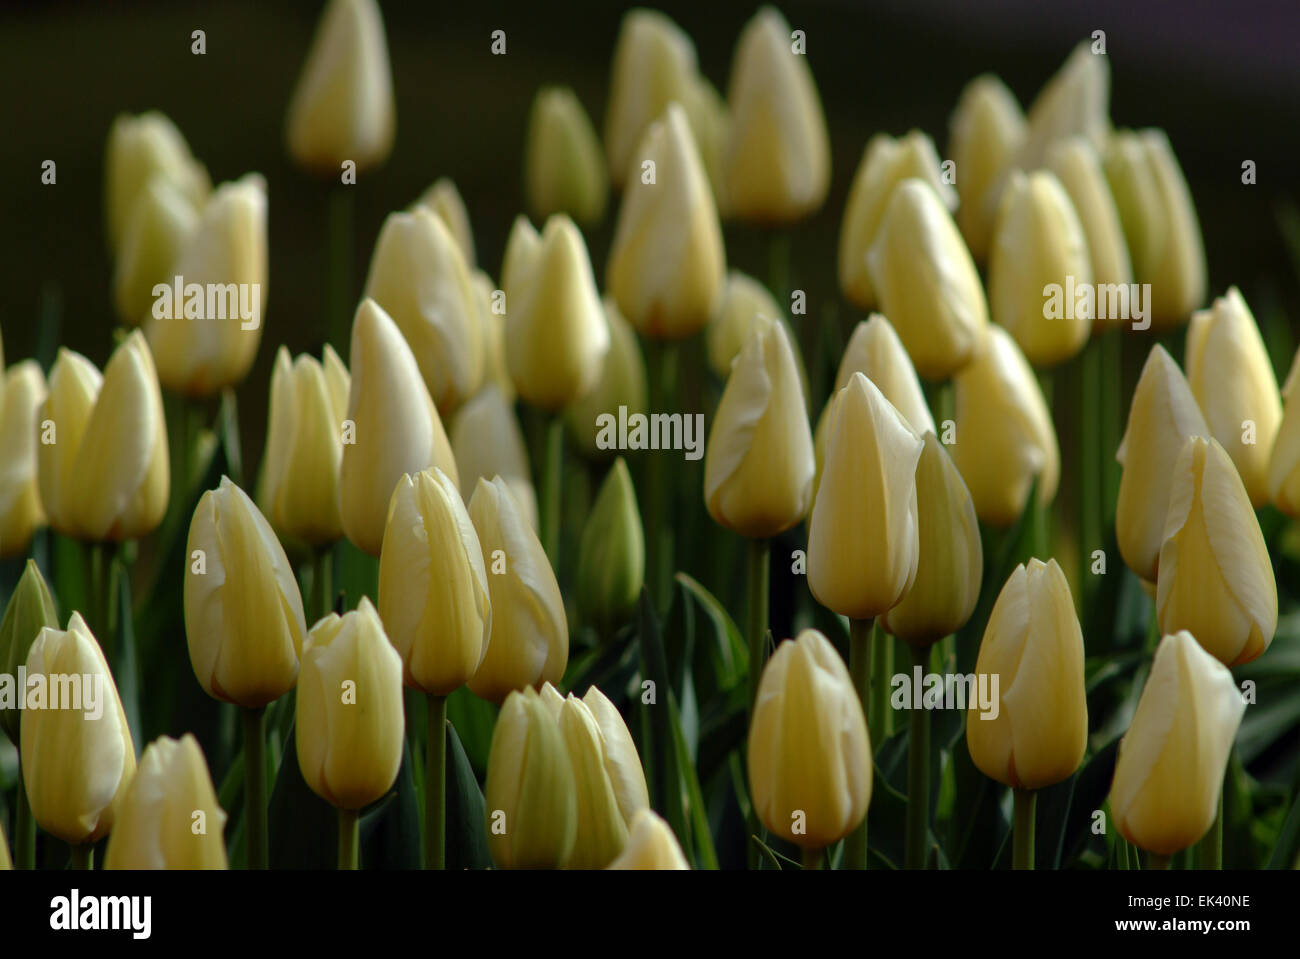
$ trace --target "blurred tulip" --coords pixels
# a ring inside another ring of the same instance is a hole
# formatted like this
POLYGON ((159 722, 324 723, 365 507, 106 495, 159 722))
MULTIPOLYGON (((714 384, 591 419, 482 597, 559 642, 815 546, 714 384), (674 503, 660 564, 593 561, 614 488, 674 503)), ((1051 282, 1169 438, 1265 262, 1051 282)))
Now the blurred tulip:
POLYGON ((223 833, 227 816, 220 806, 203 752, 194 736, 187 732, 179 740, 161 736, 146 748, 117 816, 104 859, 104 869, 228 869, 228 864, 223 833))
POLYGON ((822 633, 807 628, 794 640, 780 643, 762 672, 748 738, 748 776, 756 814, 772 833, 805 849, 820 849, 850 834, 864 819, 872 794, 872 753, 866 720, 856 691, 840 655, 822 633))
POLYGON ((723 291, 706 331, 709 366, 718 377, 725 381, 730 374, 733 360, 740 353, 757 317, 778 320, 783 327, 795 358, 805 398, 808 394, 805 374, 796 337, 784 309, 780 307, 764 285, 752 277, 734 269, 728 272, 723 291))
POLYGON ((630 822, 628 840, 622 853, 605 868, 611 870, 689 870, 690 866, 682 853, 681 847, 667 822, 648 807, 637 812, 630 822))
POLYGON ((73 846, 97 842, 113 828, 137 765, 130 731, 109 666, 98 643, 78 612, 73 612, 66 630, 46 626, 31 645, 26 662, 29 708, 34 694, 30 684, 36 675, 46 679, 38 688, 59 696, 60 708, 48 701, 43 709, 28 709, 22 719, 20 756, 29 805, 36 822, 49 833, 73 846), (60 677, 72 677, 80 682, 70 687, 60 677), (64 697, 74 697, 71 706, 64 697))
POLYGON ((601 145, 589 118, 572 89, 568 87, 543 87, 533 101, 526 139, 524 167, 525 191, 532 214, 540 220, 558 213, 569 214, 576 222, 586 225, 596 224, 603 218, 608 198, 608 177, 601 145))
POLYGON ((513 407, 494 385, 487 385, 457 412, 451 428, 451 443, 463 487, 471 490, 480 478, 490 480, 498 476, 504 479, 530 526, 537 530, 538 520, 537 496, 532 483, 527 446, 513 407))
POLYGON ((597 383, 589 393, 572 403, 564 413, 570 436, 589 459, 606 460, 612 453, 597 446, 598 418, 603 413, 616 414, 620 407, 626 407, 628 416, 646 413, 648 407, 646 370, 639 340, 635 332, 623 317, 614 300, 607 295, 602 302, 610 336, 610 345, 597 383))
POLYGON ((299 166, 323 174, 339 176, 342 162, 351 160, 359 171, 383 164, 391 151, 395 128, 395 111, 391 70, 381 11, 375 0, 328 0, 289 103, 286 133, 290 155, 299 166))
POLYGON ((170 484, 168 442, 161 395, 154 360, 142 334, 136 330, 116 348, 102 376, 87 359, 62 347, 50 375, 48 395, 38 414, 40 441, 37 453, 41 499, 53 528, 66 535, 91 542, 132 540, 155 530, 166 511, 170 484))
POLYGON ((111 125, 106 152, 106 214, 109 251, 115 254, 119 251, 137 200, 154 178, 162 178, 197 209, 204 204, 211 190, 211 183, 206 168, 194 158, 183 136, 171 120, 159 111, 150 111, 137 115, 119 114, 111 125))
POLYGON ((1025 138, 1026 128, 1024 113, 1014 95, 996 75, 984 74, 970 81, 963 90, 949 122, 948 155, 957 171, 956 188, 961 200, 956 212, 956 221, 975 261, 984 262, 988 254, 996 208, 997 189, 1025 138))
POLYGON ((1024 170, 1033 170, 1044 165, 1048 151, 1054 143, 1075 136, 1083 136, 1098 150, 1102 149, 1110 129, 1109 113, 1110 79, 1107 56, 1091 52, 1091 41, 1085 40, 1077 45, 1058 72, 1044 85, 1027 112, 1025 138, 1016 154, 1014 166, 1024 170))
MULTIPOLYGON (((19 667, 26 665, 30 648, 41 631, 47 627, 58 629, 59 623, 56 608, 48 586, 34 560, 28 559, 22 575, 8 600, 0 625, 0 675, 17 677, 19 667)), ((20 727, 22 711, 13 705, 7 708, 0 708, 0 728, 15 746, 20 745, 20 727)), ((18 690, 18 696, 26 696, 26 690, 18 690)))
POLYGON ((720 214, 725 215, 725 153, 730 132, 731 119, 727 104, 718 91, 706 78, 698 75, 689 87, 682 105, 685 111, 720 214))
POLYGON ((501 272, 501 286, 507 297, 507 313, 511 296, 521 296, 532 275, 533 270, 538 261, 541 248, 541 237, 527 217, 521 214, 515 218, 505 248, 501 272))
POLYGON ((602 750, 601 759, 611 784, 617 805, 623 818, 630 826, 639 811, 649 808, 649 794, 644 772, 636 746, 621 714, 615 705, 593 684, 582 698, 583 704, 590 712, 600 730, 602 750))
POLYGON ((504 305, 499 309, 494 305, 498 294, 490 277, 481 270, 475 270, 472 276, 478 308, 479 326, 484 355, 484 382, 494 384, 507 402, 513 403, 516 393, 507 368, 505 352, 505 327, 506 321, 504 305))
POLYGON ((200 216, 198 207, 175 183, 163 176, 154 176, 141 189, 127 218, 113 275, 113 294, 118 319, 127 326, 138 326, 145 320, 155 300, 154 287, 158 284, 172 285, 176 259, 197 226, 200 216))
POLYGON ((184 587, 185 626, 192 665, 201 686, 212 697, 253 710, 282 696, 295 685, 306 627, 299 588, 287 558, 269 523, 242 489, 223 476, 219 488, 203 493, 191 522, 186 549, 188 567, 184 587))
POLYGON ((970 491, 978 517, 985 522, 1004 527, 1012 524, 1024 511, 1034 479, 1038 480, 1038 502, 1046 507, 1055 498, 1060 476, 1060 453, 1052 417, 1032 369, 1010 335, 999 326, 991 326, 983 346, 970 365, 955 378, 955 441, 952 446, 952 457, 970 491))
POLYGON ((476 255, 471 223, 463 199, 454 182, 446 177, 440 177, 423 193, 413 206, 424 208, 440 218, 455 239, 467 266, 472 270, 476 267, 476 255))
POLYGON ((577 576, 577 601, 582 620, 596 628, 602 639, 610 639, 613 629, 629 619, 634 611, 644 583, 645 563, 645 540, 635 491, 625 460, 620 456, 614 463, 602 484, 583 527, 579 546, 577 576))
POLYGON ((351 380, 343 438, 343 452, 340 476, 340 507, 344 532, 353 543, 373 556, 379 556, 391 494, 402 475, 437 466, 459 485, 455 461, 440 418, 421 376, 415 357, 393 320, 370 298, 359 305, 353 324, 350 355, 351 380))
POLYGON ((1296 393, 1296 386, 1300 381, 1300 351, 1297 351, 1290 370, 1282 388, 1282 395, 1285 401, 1283 418, 1279 426, 1269 461, 1268 487, 1270 500, 1277 508, 1292 518, 1300 517, 1300 393, 1296 393))
POLYGON ((1230 671, 1200 646, 1190 633, 1183 631, 1162 638, 1128 730, 1120 743, 1108 802, 1117 828, 1127 840, 1154 854, 1169 855, 1195 844, 1206 834, 1215 818, 1230 752, 1246 706, 1230 671))
POLYGON ((970 703, 965 735, 971 758, 983 774, 1017 789, 1036 790, 1062 781, 1075 773, 1085 753, 1088 733, 1083 637, 1068 584, 1057 562, 1031 559, 1028 565, 1018 565, 998 595, 981 642, 975 671, 978 678, 989 677, 998 701, 986 713, 987 703, 970 703))
POLYGON ((40 457, 39 436, 39 413, 47 397, 46 381, 39 365, 31 360, 20 362, 5 372, 0 353, 0 448, 4 453, 3 465, 0 469, 0 557, 16 556, 26 552, 36 529, 45 524, 46 516, 39 495, 38 466, 40 457))

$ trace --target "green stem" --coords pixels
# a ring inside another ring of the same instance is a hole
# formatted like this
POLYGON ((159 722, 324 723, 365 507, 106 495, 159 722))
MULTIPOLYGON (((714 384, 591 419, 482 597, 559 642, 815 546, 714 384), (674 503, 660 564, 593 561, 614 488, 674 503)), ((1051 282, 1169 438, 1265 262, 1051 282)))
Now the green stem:
POLYGON ((268 864, 265 746, 265 706, 254 709, 242 709, 245 740, 245 763, 246 865, 248 869, 266 869, 268 864))
POLYGON ((544 429, 544 462, 540 495, 540 525, 541 540, 550 563, 558 576, 561 503, 561 490, 563 463, 563 422, 560 416, 548 416, 544 429))
POLYGON ((237 397, 233 387, 226 387, 222 393, 219 415, 221 419, 228 474, 233 483, 243 488, 244 480, 242 465, 242 449, 237 397))
POLYGON ((353 187, 337 183, 331 188, 328 209, 328 300, 327 309, 329 341, 337 345, 349 342, 349 327, 352 295, 351 260, 353 208, 353 187))
POLYGON ((1166 855, 1161 855, 1149 852, 1147 859, 1147 868, 1150 870, 1170 870, 1170 857, 1166 855))
MULTIPOLYGON (((915 708, 910 711, 909 767, 909 786, 906 819, 906 837, 905 864, 907 869, 924 869, 928 847, 930 778, 930 765, 929 761, 931 722, 928 708, 915 708)), ((912 646, 912 667, 920 666, 923 675, 929 666, 929 647, 912 646)))
POLYGON ((1215 819, 1205 837, 1200 841, 1200 868, 1208 870, 1221 870, 1223 859, 1223 790, 1220 791, 1215 819))
POLYGON ((803 868, 806 870, 821 870, 823 867, 823 861, 824 849, 802 849, 802 856, 803 868))
MULTIPOLYGON (((850 647, 849 670, 865 716, 869 716, 871 697, 870 679, 872 670, 872 634, 874 630, 874 620, 865 619, 850 619, 850 647)), ((862 870, 868 867, 868 824, 865 816, 862 822, 846 839, 841 868, 862 870)), ((870 727, 871 738, 878 743, 882 740, 875 727, 870 727)))
POLYGON ((1102 344, 1096 336, 1085 345, 1077 378, 1079 386, 1075 414, 1080 436, 1080 461, 1083 465, 1082 486, 1079 498, 1080 512, 1079 527, 1079 579, 1082 595, 1081 608, 1089 611, 1098 580, 1091 573, 1091 553, 1097 549, 1105 549, 1103 519, 1106 466, 1101 424, 1102 414, 1101 408, 1102 344))
POLYGON ((17 769, 18 773, 15 821, 14 854, 14 865, 16 869, 33 869, 35 862, 35 841, 36 823, 31 811, 26 791, 20 753, 17 769))
MULTIPOLYGON (((666 518, 671 505, 671 480, 666 471, 666 451, 646 450, 642 455, 646 457, 647 473, 645 540, 647 552, 647 580, 656 609, 666 610, 670 597, 673 557, 673 531, 666 518)), ((677 349, 673 342, 650 339, 646 341, 648 398, 650 412, 666 412, 671 409, 674 387, 677 349)))
POLYGON ((89 843, 70 844, 71 859, 68 868, 75 871, 93 870, 94 866, 93 859, 93 844, 89 843))
POLYGON ((1101 338, 1102 354, 1100 380, 1100 411, 1102 462, 1102 528, 1109 528, 1114 518, 1117 502, 1120 471, 1115 456, 1120 442, 1121 420, 1121 396, 1125 395, 1121 343, 1122 330, 1114 329, 1104 333, 1101 338))
POLYGON ((343 870, 359 870, 359 810, 338 808, 338 869, 343 870))
POLYGON ((333 552, 332 547, 326 547, 313 553, 312 564, 312 589, 313 597, 312 612, 316 621, 329 615, 333 607, 332 596, 332 584, 333 552))
POLYGON ((1014 802, 1013 869, 1033 870, 1035 866, 1035 827, 1036 791, 1016 788, 1013 791, 1014 802))
POLYGON ((877 743, 881 743, 893 733, 893 720, 892 711, 889 707, 889 691, 894 669, 894 639, 877 626, 873 631, 872 673, 871 677, 872 689, 868 717, 872 738, 877 743))
POLYGON ((446 696, 428 695, 425 783, 426 796, 425 835, 425 868, 440 870, 445 869, 445 766, 446 744, 446 696))
POLYGON ((747 635, 749 647, 749 698, 751 713, 755 702, 766 653, 766 635, 768 627, 770 564, 770 540, 762 538, 749 540, 748 560, 747 635))

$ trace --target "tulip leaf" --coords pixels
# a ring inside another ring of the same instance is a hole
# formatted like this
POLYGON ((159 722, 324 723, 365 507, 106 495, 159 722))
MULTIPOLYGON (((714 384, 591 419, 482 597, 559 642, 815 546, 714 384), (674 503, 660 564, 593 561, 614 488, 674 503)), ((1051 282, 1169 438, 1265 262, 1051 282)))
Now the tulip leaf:
POLYGON ((642 666, 642 676, 653 685, 642 698, 648 736, 642 754, 653 806, 665 819, 673 830, 684 850, 692 848, 674 739, 671 685, 653 601, 644 587, 641 595, 638 639, 642 666))
MULTIPOLYGON (((362 868, 418 869, 421 864, 420 811, 413 775, 413 763, 409 745, 404 743, 403 754, 397 778, 388 793, 363 811, 360 821, 360 864, 362 868)), ((296 749, 293 762, 296 767, 296 749)))
POLYGON ((312 791, 302 776, 297 756, 295 727, 291 727, 285 742, 283 758, 268 802, 268 861, 272 869, 334 869, 337 864, 337 813, 331 805, 312 791))
POLYGON ((445 864, 447 869, 491 869, 491 860, 487 843, 485 800, 472 766, 455 727, 449 723, 446 757, 446 855, 445 864))
POLYGON ((1000 801, 1005 787, 986 776, 974 765, 965 742, 963 729, 962 735, 949 746, 955 784, 954 814, 949 824, 946 846, 950 860, 956 868, 988 869, 994 861, 1004 837, 1009 834, 1010 826, 1000 801))
POLYGON ((1086 758, 1077 771, 1065 781, 1038 791, 1036 806, 1037 830, 1035 848, 1036 865, 1040 868, 1059 869, 1069 864, 1092 836, 1093 812, 1101 809, 1110 789, 1119 740, 1114 739, 1098 752, 1086 758))
POLYGON ((723 606, 711 593, 696 580, 685 573, 678 572, 675 579, 700 607, 712 623, 715 643, 711 648, 719 685, 726 691, 744 684, 748 669, 748 649, 736 625, 723 606))
POLYGON ((1267 868, 1272 870, 1293 869, 1300 868, 1300 789, 1298 789, 1282 827, 1267 864, 1267 868))
POLYGON ((447 699, 447 721, 456 728, 456 739, 466 756, 474 773, 481 779, 485 778, 492 737, 498 709, 495 705, 474 695, 466 686, 453 692, 447 699))

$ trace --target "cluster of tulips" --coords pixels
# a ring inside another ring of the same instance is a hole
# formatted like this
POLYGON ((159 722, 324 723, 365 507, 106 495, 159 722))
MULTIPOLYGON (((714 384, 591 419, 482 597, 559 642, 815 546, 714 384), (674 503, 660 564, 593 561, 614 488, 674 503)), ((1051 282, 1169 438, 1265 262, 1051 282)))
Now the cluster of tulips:
MULTIPOLYGON (((628 464, 597 443, 601 414, 683 411, 716 376, 700 494, 712 520, 750 543, 743 653, 746 782, 738 786, 757 862, 781 839, 802 849, 804 867, 867 868, 874 746, 891 730, 892 638, 904 640, 921 670, 952 661, 954 635, 973 618, 986 581, 984 530, 1046 523, 1062 474, 1048 371, 1079 359, 1108 391, 1119 392, 1118 336, 1141 343, 1128 318, 1044 310, 1047 287, 1146 288, 1151 327, 1163 335, 1186 323, 1186 376, 1162 345, 1151 346, 1120 438, 1100 435, 1082 492, 1092 519, 1077 535, 1091 554, 1112 514, 1121 556, 1155 602, 1146 686, 1119 749, 1108 805, 1114 828, 1158 865, 1199 842, 1215 860, 1223 774, 1246 706, 1230 670, 1264 654, 1278 625, 1278 589, 1255 509, 1267 503, 1300 517, 1300 402, 1286 408, 1258 328, 1236 287, 1207 308, 1204 252, 1192 199, 1166 136, 1111 128, 1107 57, 1085 41, 1025 112, 996 76, 973 79, 954 110, 946 162, 924 132, 871 137, 851 185, 840 234, 838 282, 845 299, 870 316, 833 348, 839 372, 816 421, 805 359, 831 336, 725 260, 723 219, 783 231, 822 207, 830 187, 830 141, 802 33, 766 6, 740 32, 725 100, 699 72, 692 40, 661 13, 629 11, 615 46, 603 143, 572 89, 541 89, 530 113, 523 166, 529 217, 513 223, 497 284, 478 266, 468 211, 450 179, 384 220, 353 317, 347 364, 327 342, 320 359, 279 348, 271 378, 266 448, 251 496, 236 474, 200 491, 215 401, 236 437, 233 392, 248 377, 265 325, 244 315, 159 315, 157 284, 248 291, 260 319, 267 291, 267 181, 256 173, 215 187, 175 126, 159 113, 119 117, 108 136, 106 206, 115 308, 125 329, 104 369, 64 347, 46 377, 31 359, 1 370, 0 554, 25 556, 39 526, 88 546, 90 595, 65 621, 37 564, 29 559, 0 623, 0 674, 101 677, 109 700, 98 719, 74 709, 0 709, 21 761, 13 858, 30 868, 37 824, 85 866, 102 838, 106 868, 226 867, 226 819, 197 738, 161 736, 142 750, 118 689, 123 595, 104 571, 132 561, 172 512, 190 509, 182 608, 190 661, 201 689, 244 716, 243 833, 250 868, 267 864, 267 727, 291 716, 302 779, 338 812, 339 865, 359 865, 358 814, 394 789, 408 738, 406 689, 426 699, 422 862, 435 869, 446 861, 447 698, 462 688, 498 707, 483 789, 483 836, 498 868, 690 868, 695 847, 653 805, 637 742, 614 699, 593 684, 566 694, 574 613, 602 647, 625 640, 641 606, 663 606, 674 564, 671 450, 642 451, 644 519, 628 464), (770 647, 770 544, 806 523, 806 586, 844 635, 808 628, 770 647), (608 467, 579 537, 573 596, 557 577, 565 471, 608 467), (333 591, 331 561, 344 538, 376 564, 374 598, 333 591), (582 229, 604 219, 612 186, 622 192, 601 295, 582 229), (534 474, 516 405, 538 426, 534 474), (1117 490, 1107 490, 1103 456, 1123 464, 1117 490)), ((1034 866, 1035 793, 1074 775, 1089 748, 1085 640, 1070 579, 1044 536, 996 593, 978 651, 976 675, 997 677, 995 710, 970 702, 964 741, 976 768, 1013 791, 1015 866, 1034 866)), ((395 136, 393 81, 375 0, 329 0, 287 114, 287 149, 301 168, 348 185, 387 161, 395 136)), ((932 865, 929 709, 911 711, 905 865, 932 865)), ((648 711, 675 709, 670 699, 638 672, 628 686, 648 711)))

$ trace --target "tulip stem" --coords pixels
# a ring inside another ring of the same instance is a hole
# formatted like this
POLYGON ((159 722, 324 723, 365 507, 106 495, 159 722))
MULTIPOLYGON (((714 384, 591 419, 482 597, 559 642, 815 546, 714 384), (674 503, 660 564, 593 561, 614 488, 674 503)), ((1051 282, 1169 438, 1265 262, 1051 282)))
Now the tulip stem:
POLYGON ((445 766, 446 744, 446 697, 428 694, 425 784, 426 796, 425 838, 425 868, 440 870, 445 869, 445 793, 446 781, 445 766))
MULTIPOLYGON (((929 760, 931 725, 929 710, 924 708, 910 710, 909 769, 909 788, 907 800, 905 866, 909 869, 924 869, 928 845, 929 818, 930 770, 929 760)), ((920 667, 923 675, 929 668, 930 647, 911 646, 913 668, 920 667)))
POLYGON ((872 689, 868 719, 872 737, 878 743, 893 734, 892 711, 889 707, 889 694, 893 672, 894 660, 893 638, 878 627, 873 627, 872 634, 873 651, 872 656, 872 689))
POLYGON ((353 190, 345 185, 335 185, 330 192, 328 211, 328 319, 329 341, 340 345, 348 341, 348 327, 351 304, 351 239, 353 215, 353 190))
POLYGON ((747 624, 749 648, 749 698, 751 713, 756 699, 760 678, 765 659, 768 624, 770 561, 770 539, 758 538, 749 541, 748 597, 748 617, 747 624))
POLYGON ((559 416, 547 415, 544 430, 544 465, 541 479, 540 526, 542 544, 553 569, 559 577, 559 556, 562 476, 564 447, 563 422, 559 416))
POLYGON ((1154 853, 1148 853, 1147 864, 1148 870, 1170 870, 1170 857, 1166 855, 1161 855, 1154 853))
POLYGON ((327 546, 313 553, 312 562, 312 587, 314 599, 312 613, 317 621, 329 615, 333 608, 332 595, 332 548, 327 546))
POLYGON ((359 870, 359 810, 338 808, 338 869, 343 870, 359 870))
POLYGON ((802 849, 802 861, 804 870, 821 870, 823 867, 823 861, 824 849, 816 848, 818 849, 802 849))
POLYGON ((1013 861, 1013 869, 1033 870, 1035 866, 1035 839, 1036 791, 1027 789, 1013 788, 1014 804, 1013 861))
POLYGON ((1223 790, 1220 789, 1216 814, 1215 818, 1209 830, 1200 843, 1199 856, 1201 869, 1209 870, 1222 870, 1223 834, 1223 790))
POLYGON ((14 863, 16 869, 33 869, 35 865, 35 820, 32 815, 23 777, 23 770, 20 752, 17 767, 17 788, 15 820, 14 863))
MULTIPOLYGON (((864 717, 869 716, 871 697, 870 681, 872 669, 872 635, 874 628, 874 619, 850 619, 850 645, 849 668, 854 687, 861 703, 864 717)), ((846 839, 841 865, 843 869, 866 869, 868 862, 868 823, 865 817, 863 821, 846 839)), ((869 724, 869 732, 873 739, 880 741, 877 728, 869 724)))
MULTIPOLYGON (((670 598, 673 557, 673 530, 665 517, 672 506, 672 486, 665 467, 665 452, 648 450, 644 454, 647 472, 646 507, 644 532, 647 550, 647 580, 651 596, 658 610, 666 610, 670 598)), ((673 407, 675 390, 677 347, 673 342, 648 339, 646 343, 648 402, 650 413, 667 412, 673 407)))
POLYGON ((93 843, 84 843, 70 844, 71 857, 68 869, 76 871, 93 870, 93 843))
POLYGON ((242 708, 245 739, 245 802, 246 868, 251 869, 266 869, 268 860, 267 849, 267 820, 265 746, 265 706, 254 709, 242 708))

